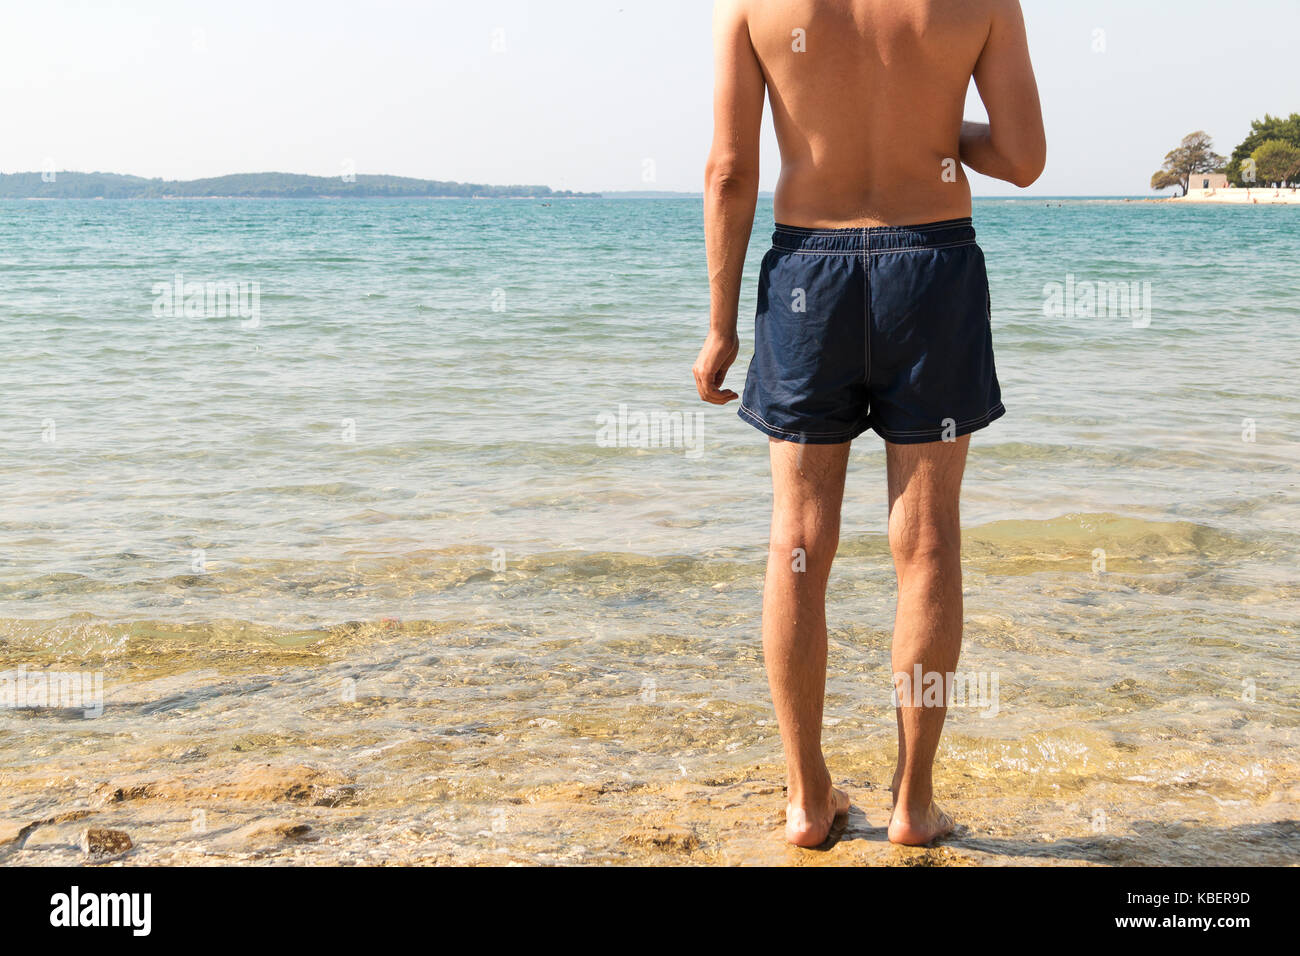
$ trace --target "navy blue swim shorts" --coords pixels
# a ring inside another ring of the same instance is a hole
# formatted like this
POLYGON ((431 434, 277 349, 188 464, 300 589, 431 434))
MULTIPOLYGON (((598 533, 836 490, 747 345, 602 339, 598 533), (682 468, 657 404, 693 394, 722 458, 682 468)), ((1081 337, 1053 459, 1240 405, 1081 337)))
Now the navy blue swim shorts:
POLYGON ((986 265, 970 218, 914 226, 818 230, 778 225, 760 273, 754 350, 739 411, 740 417, 773 438, 798 443, 830 444, 850 441, 870 427, 887 441, 904 445, 954 439, 985 427, 1005 413, 994 365, 986 265))

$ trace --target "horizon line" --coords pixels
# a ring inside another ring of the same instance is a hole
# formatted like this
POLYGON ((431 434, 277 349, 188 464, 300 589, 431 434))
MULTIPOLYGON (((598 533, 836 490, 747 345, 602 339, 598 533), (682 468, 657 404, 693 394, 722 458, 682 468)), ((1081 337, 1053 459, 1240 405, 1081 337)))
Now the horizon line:
MULTIPOLYGON (((554 192, 591 193, 613 195, 657 197, 703 198, 703 191, 693 190, 619 188, 608 189, 552 186, 538 183, 491 183, 466 180, 442 180, 392 173, 369 173, 355 172, 354 177, 382 177, 429 182, 453 183, 459 185, 474 185, 495 188, 511 188, 544 186, 554 192)), ((99 175, 127 177, 165 183, 189 183, 238 176, 272 175, 297 176, 324 180, 341 179, 340 174, 326 175, 269 170, 233 172, 182 179, 98 170, 24 170, 13 172, 0 172, 0 176, 40 175, 49 172, 82 175, 99 175)), ((1014 200, 1051 199, 1126 199, 1169 198, 1162 193, 1149 192, 1145 193, 1087 193, 1016 195, 1012 194, 972 194, 972 199, 1010 199, 1014 200)), ((774 192, 760 190, 758 198, 774 198, 774 192)), ((356 197, 361 198, 385 198, 381 197, 356 197)))

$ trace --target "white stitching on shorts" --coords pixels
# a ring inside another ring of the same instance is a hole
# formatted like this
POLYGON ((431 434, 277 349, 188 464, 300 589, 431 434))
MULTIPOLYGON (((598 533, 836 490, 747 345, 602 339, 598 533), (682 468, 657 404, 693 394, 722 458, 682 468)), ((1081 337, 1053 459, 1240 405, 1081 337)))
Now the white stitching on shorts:
POLYGON ((831 432, 796 432, 781 428, 768 422, 755 412, 742 403, 738 408, 766 427, 785 435, 800 437, 834 438, 854 435, 854 429, 831 432))
MULTIPOLYGON (((918 430, 898 430, 875 428, 880 434, 903 436, 928 435, 944 432, 944 426, 918 430)), ((1004 404, 1000 402, 991 408, 982 416, 955 424, 954 429, 960 429, 972 425, 984 423, 1000 410, 1005 411, 1004 404)))
POLYGON ((815 256, 820 255, 854 255, 875 256, 879 255, 906 252, 920 252, 955 248, 977 244, 977 240, 973 239, 941 244, 932 244, 910 247, 893 247, 884 249, 872 250, 855 249, 849 250, 812 250, 789 247, 773 244, 772 248, 790 254, 815 256))

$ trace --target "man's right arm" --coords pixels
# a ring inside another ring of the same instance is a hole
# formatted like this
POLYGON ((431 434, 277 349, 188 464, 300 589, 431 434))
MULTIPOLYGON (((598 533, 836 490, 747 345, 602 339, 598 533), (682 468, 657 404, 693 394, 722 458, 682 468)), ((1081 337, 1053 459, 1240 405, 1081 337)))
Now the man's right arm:
POLYGON ((989 34, 973 74, 976 86, 989 117, 989 124, 964 122, 961 135, 960 152, 963 163, 980 173, 1024 187, 1031 185, 1042 173, 1046 160, 1046 144, 1038 90, 1030 58, 1023 16, 1018 0, 995 0, 989 34))
POLYGON ((714 136, 707 166, 704 208, 706 251, 711 288, 710 331, 692 370, 701 400, 720 405, 739 398, 736 391, 721 388, 726 375, 739 353, 739 341, 736 330, 743 268, 754 221, 759 184, 759 151, 766 87, 763 71, 750 40, 745 0, 717 0, 714 17, 715 53, 714 136))

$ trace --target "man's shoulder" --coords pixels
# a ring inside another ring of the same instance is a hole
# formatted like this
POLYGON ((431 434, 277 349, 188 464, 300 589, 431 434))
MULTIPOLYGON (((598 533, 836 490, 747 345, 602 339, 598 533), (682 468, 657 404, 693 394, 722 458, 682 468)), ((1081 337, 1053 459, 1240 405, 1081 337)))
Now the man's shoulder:
MULTIPOLYGON (((920 0, 921 4, 930 7, 933 12, 938 12, 946 16, 955 16, 968 18, 1020 12, 1020 0, 920 0)), ((714 0, 715 15, 744 18, 757 11, 768 0, 714 0)), ((797 0, 792 6, 803 12, 814 10, 821 4, 842 8, 845 0, 797 0)))
POLYGON ((750 0, 714 0, 714 17, 715 23, 724 22, 747 22, 750 12, 750 0))
POLYGON ((981 0, 982 5, 990 17, 1017 17, 1021 15, 1021 7, 1020 0, 981 0))
POLYGON ((970 21, 983 19, 988 20, 1019 8, 1019 0, 930 0, 932 7, 942 7, 945 15, 970 21))
POLYGON ((932 23, 941 23, 947 26, 950 33, 986 35, 995 23, 1019 14, 1019 0, 928 0, 929 8, 924 19, 932 23))

